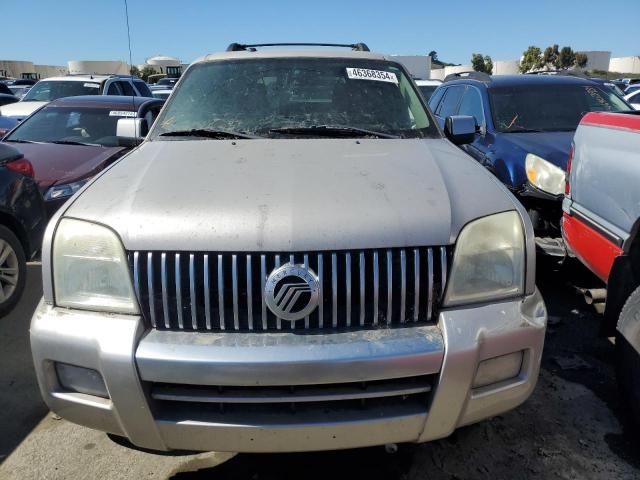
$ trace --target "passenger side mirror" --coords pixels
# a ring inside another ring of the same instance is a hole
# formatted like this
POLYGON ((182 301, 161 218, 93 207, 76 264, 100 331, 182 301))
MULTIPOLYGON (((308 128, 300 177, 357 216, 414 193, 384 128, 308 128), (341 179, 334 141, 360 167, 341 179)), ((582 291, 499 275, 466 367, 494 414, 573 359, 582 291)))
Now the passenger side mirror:
POLYGON ((146 123, 145 119, 141 118, 121 118, 117 120, 116 135, 118 137, 124 137, 133 138, 137 139, 142 140, 146 134, 146 123))
POLYGON ((444 132, 447 137, 452 142, 457 145, 472 143, 474 140, 476 132, 476 122, 474 116, 464 116, 461 115, 457 116, 448 116, 445 121, 444 132))

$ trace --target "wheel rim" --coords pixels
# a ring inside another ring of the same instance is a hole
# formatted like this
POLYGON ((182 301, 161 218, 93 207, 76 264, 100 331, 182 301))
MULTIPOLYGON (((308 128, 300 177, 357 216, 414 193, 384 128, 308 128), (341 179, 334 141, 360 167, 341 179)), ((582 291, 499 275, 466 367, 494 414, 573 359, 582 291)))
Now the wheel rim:
POLYGON ((5 302, 14 294, 19 278, 19 270, 18 259, 15 251, 9 243, 0 239, 0 304, 5 302))

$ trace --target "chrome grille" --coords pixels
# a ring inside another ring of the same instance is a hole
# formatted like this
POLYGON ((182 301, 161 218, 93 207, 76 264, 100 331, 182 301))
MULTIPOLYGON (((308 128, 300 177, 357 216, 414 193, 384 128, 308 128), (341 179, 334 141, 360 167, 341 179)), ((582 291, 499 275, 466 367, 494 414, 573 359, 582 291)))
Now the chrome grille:
POLYGON ((315 329, 330 330, 383 327, 434 320, 446 281, 448 255, 445 247, 326 252, 252 254, 240 253, 135 251, 128 254, 136 293, 144 317, 153 328, 165 330, 220 331, 258 331, 315 329), (272 270, 286 263, 303 264, 315 272, 320 282, 318 307, 304 320, 292 322, 278 318, 267 308, 263 295, 266 279, 272 270))

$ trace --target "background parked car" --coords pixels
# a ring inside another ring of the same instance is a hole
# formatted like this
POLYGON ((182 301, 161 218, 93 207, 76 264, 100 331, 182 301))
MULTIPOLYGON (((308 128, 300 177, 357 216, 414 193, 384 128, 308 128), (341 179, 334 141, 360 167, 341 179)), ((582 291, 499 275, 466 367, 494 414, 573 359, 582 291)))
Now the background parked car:
POLYGON ((15 118, 0 116, 0 140, 7 133, 16 126, 18 122, 15 118))
POLYGON ((165 100, 169 97, 173 90, 174 89, 170 89, 163 88, 159 89, 152 89, 152 93, 154 98, 162 99, 165 100))
POLYGON ((18 102, 20 98, 18 98, 12 94, 4 94, 0 93, 0 106, 2 106, 18 102))
MULTIPOLYGON (((616 334, 617 368, 619 383, 626 402, 626 411, 630 413, 634 423, 640 427, 640 193, 637 187, 640 182, 640 114, 589 113, 583 118, 575 134, 573 157, 569 163, 566 196, 563 206, 563 233, 568 249, 607 284, 606 301, 604 312, 605 332, 609 335, 616 334)), ((591 292, 590 299, 605 301, 604 293, 591 292)))
POLYGON ((432 94, 443 82, 439 80, 423 80, 417 79, 416 84, 420 92, 423 96, 426 101, 428 101, 432 94))
POLYGON ((473 72, 468 74, 448 77, 428 101, 442 127, 446 117, 453 115, 471 115, 476 119, 477 132, 473 142, 461 147, 492 172, 515 194, 528 210, 536 231, 536 242, 544 252, 553 255, 564 256, 565 252, 560 232, 561 202, 564 191, 565 169, 574 132, 585 111, 628 111, 632 108, 621 98, 609 89, 584 78, 559 75, 534 75, 494 76, 473 72))
POLYGON ((22 99, 31 88, 31 86, 29 85, 9 85, 9 88, 13 95, 15 95, 18 99, 22 99))
POLYGON ((3 82, 0 82, 0 94, 11 95, 13 94, 11 90, 7 84, 3 82))
POLYGON ((0 108, 0 115, 16 117, 20 121, 47 103, 58 98, 85 95, 100 95, 152 97, 151 92, 145 82, 134 76, 112 75, 69 75, 60 77, 53 77, 37 82, 25 95, 20 102, 14 105, 0 108))
POLYGON ((640 110, 640 89, 636 89, 624 97, 627 102, 636 110, 640 110))
POLYGON ((35 179, 44 197, 49 217, 72 195, 97 173, 126 153, 135 143, 118 137, 118 129, 120 120, 140 119, 141 128, 139 132, 140 137, 144 136, 155 119, 164 102, 160 100, 143 97, 101 96, 78 96, 54 100, 25 120, 2 141, 14 144, 33 165, 35 179))
POLYGON ((33 171, 29 162, 24 159, 21 153, 11 146, 0 143, 0 316, 6 315, 18 302, 24 290, 26 275, 26 261, 34 257, 40 249, 42 238, 46 224, 46 219, 42 197, 35 182, 31 178, 33 171))

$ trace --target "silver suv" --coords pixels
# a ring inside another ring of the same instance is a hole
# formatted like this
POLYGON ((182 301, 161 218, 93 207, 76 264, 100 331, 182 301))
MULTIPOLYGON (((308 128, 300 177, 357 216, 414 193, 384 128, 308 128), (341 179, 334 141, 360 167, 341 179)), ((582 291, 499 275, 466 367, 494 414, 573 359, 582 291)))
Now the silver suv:
POLYGON ((387 56, 371 53, 360 43, 352 51, 259 49, 234 43, 228 52, 202 57, 187 69, 144 143, 79 191, 50 222, 43 249, 44 297, 32 318, 31 344, 42 395, 51 409, 70 421, 127 438, 136 446, 150 449, 253 452, 302 451, 356 447, 401 442, 422 442, 449 436, 455 429, 516 407, 532 393, 538 375, 546 322, 546 308, 535 286, 534 238, 530 220, 517 201, 480 165, 452 144, 472 138, 475 126, 471 117, 448 118, 444 137, 406 70, 387 56))

